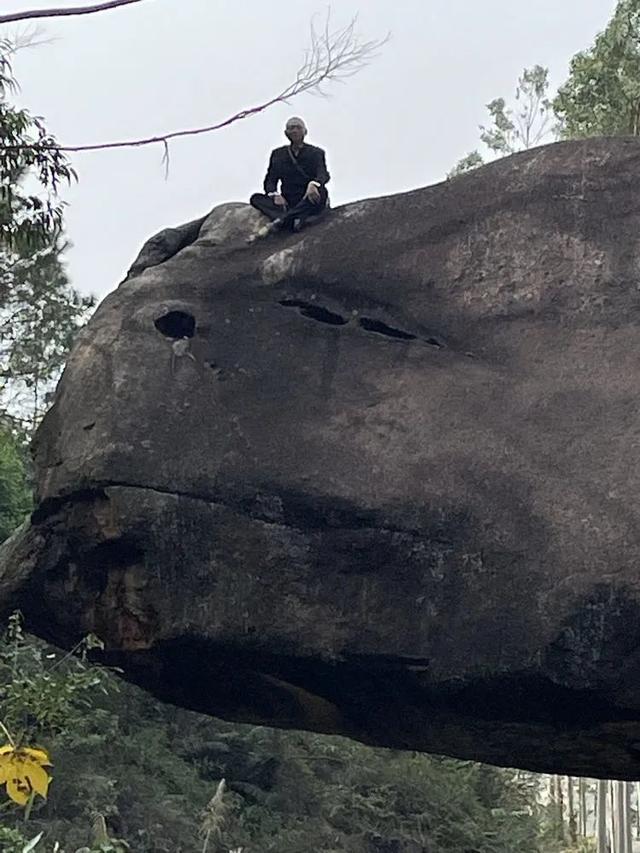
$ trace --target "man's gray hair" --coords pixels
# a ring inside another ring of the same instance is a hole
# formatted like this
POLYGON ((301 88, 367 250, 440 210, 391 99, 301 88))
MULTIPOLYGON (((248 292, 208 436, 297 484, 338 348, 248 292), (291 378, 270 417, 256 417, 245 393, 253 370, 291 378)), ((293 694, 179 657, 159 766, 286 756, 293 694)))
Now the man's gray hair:
POLYGON ((285 129, 289 128, 290 125, 296 124, 301 126, 307 132, 307 127, 303 119, 295 116, 288 119, 285 126, 285 129))

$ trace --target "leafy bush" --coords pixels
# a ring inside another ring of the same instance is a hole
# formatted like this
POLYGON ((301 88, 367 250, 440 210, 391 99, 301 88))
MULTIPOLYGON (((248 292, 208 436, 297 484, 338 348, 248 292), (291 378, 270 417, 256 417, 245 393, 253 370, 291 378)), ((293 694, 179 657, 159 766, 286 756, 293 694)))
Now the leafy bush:
POLYGON ((27 486, 25 467, 21 451, 10 431, 0 423, 0 542, 4 541, 24 519, 31 508, 31 496, 27 486))

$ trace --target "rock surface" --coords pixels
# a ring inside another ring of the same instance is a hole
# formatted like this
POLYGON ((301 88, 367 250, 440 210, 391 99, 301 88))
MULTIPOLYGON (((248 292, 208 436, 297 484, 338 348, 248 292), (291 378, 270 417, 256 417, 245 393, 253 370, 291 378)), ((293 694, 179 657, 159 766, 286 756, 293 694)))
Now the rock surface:
POLYGON ((449 182, 409 193, 347 205, 301 235, 244 243, 261 218, 245 205, 221 206, 206 218, 148 243, 126 281, 104 301, 78 341, 36 443, 39 503, 31 524, 6 550, 2 582, 38 634, 67 645, 91 630, 106 640, 108 661, 124 667, 127 676, 168 701, 232 719, 348 734, 370 743, 577 775, 640 778, 640 142, 618 139, 558 144, 511 157, 449 182))

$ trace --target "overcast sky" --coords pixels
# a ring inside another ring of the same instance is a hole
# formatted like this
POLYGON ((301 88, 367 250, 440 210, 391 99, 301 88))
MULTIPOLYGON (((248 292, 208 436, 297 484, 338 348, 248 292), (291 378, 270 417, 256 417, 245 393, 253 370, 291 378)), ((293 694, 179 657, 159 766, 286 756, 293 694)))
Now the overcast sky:
MULTIPOLYGON (((197 217, 221 202, 245 199, 261 185, 270 148, 283 143, 282 127, 289 114, 303 115, 310 129, 308 140, 327 149, 333 205, 369 196, 393 193, 438 182, 462 155, 477 146, 477 126, 485 117, 484 105, 495 96, 509 96, 523 67, 538 63, 550 67, 555 86, 564 80, 571 55, 589 45, 614 10, 612 0, 339 0, 333 4, 332 22, 339 27, 359 13, 359 32, 366 38, 393 36, 377 60, 353 79, 329 87, 327 100, 308 95, 211 135, 172 143, 169 179, 165 181, 161 147, 73 155, 80 182, 68 192, 67 232, 73 245, 67 257, 74 286, 101 296, 117 285, 145 240, 159 230, 197 217)), ((146 0, 139 4, 89 16, 48 20, 44 25, 49 44, 21 52, 15 60, 22 104, 46 118, 50 130, 65 144, 112 141, 209 124, 275 95, 294 77, 307 43, 310 18, 325 13, 327 3, 317 0, 146 0)), ((1 12, 44 7, 81 5, 78 0, 0 0, 1 12)))

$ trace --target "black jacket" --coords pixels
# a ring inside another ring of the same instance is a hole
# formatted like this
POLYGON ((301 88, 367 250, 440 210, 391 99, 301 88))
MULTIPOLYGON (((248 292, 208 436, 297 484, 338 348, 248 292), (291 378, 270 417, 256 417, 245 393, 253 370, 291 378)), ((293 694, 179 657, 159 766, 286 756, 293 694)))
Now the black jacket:
POLYGON ((314 180, 323 186, 329 181, 330 176, 326 166, 324 149, 305 143, 296 156, 290 146, 284 146, 273 150, 271 154, 267 173, 264 182, 264 189, 265 193, 277 192, 279 180, 282 184, 281 192, 290 206, 294 206, 303 198, 309 181, 314 180), (296 157, 297 166, 293 163, 290 155, 296 157))

